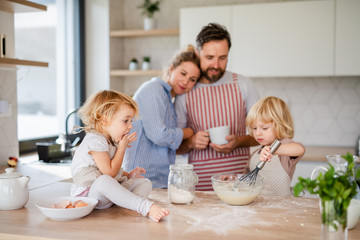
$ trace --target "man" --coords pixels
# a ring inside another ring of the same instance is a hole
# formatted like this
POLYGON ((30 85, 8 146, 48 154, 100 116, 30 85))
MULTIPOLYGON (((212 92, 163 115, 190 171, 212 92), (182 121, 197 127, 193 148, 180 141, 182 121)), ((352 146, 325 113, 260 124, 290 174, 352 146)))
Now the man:
POLYGON ((231 42, 230 36, 226 28, 218 24, 210 23, 201 30, 196 39, 197 49, 199 52, 202 76, 195 87, 189 92, 177 97, 175 107, 178 119, 178 128, 191 127, 196 134, 182 143, 176 154, 182 154, 189 153, 189 163, 194 165, 194 171, 199 175, 199 182, 195 190, 213 190, 211 184, 211 176, 218 172, 227 173, 245 173, 247 169, 249 158, 249 146, 259 145, 252 137, 246 134, 245 118, 247 113, 251 107, 259 98, 257 91, 251 80, 239 75, 226 70, 231 42), (227 136, 228 143, 224 145, 218 145, 210 142, 209 133, 205 130, 215 127, 224 126, 226 125, 230 126, 230 136, 227 136))

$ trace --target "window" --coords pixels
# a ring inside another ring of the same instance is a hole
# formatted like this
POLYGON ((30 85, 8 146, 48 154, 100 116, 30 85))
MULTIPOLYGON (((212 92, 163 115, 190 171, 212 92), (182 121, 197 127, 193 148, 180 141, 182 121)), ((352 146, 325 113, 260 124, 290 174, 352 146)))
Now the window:
MULTIPOLYGON (((83 77, 81 73, 82 66, 81 59, 83 45, 79 44, 81 42, 82 24, 82 17, 83 1, 63 0, 42 0, 37 1, 33 1, 47 6, 47 12, 22 13, 15 15, 15 49, 17 58, 29 59, 49 62, 49 68, 31 67, 20 67, 17 73, 18 123, 18 138, 20 142, 20 152, 35 151, 35 142, 40 140, 56 138, 59 134, 65 132, 65 120, 68 113, 81 105, 84 90, 83 77)), ((68 125, 70 126, 74 125, 74 118, 68 118, 73 122, 68 125)))

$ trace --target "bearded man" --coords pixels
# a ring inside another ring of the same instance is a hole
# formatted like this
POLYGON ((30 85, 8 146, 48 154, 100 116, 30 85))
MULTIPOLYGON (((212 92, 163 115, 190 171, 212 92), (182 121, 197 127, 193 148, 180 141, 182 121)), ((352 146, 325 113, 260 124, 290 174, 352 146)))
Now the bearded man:
POLYGON ((199 177, 199 181, 196 186, 196 190, 212 190, 211 180, 211 176, 217 173, 246 173, 250 157, 249 148, 258 144, 253 137, 247 135, 246 130, 245 118, 252 105, 260 98, 255 87, 251 80, 241 75, 226 70, 231 42, 230 35, 224 26, 214 23, 210 23, 202 28, 196 39, 197 50, 200 57, 200 64, 202 75, 195 87, 188 93, 178 96, 175 101, 175 107, 179 128, 191 127, 195 133, 192 137, 183 141, 176 154, 182 154, 189 153, 189 157, 188 162, 194 166, 194 170, 199 177), (218 145, 210 142, 209 134, 206 130, 220 126, 230 126, 230 135, 226 137, 229 143, 222 145, 218 145))

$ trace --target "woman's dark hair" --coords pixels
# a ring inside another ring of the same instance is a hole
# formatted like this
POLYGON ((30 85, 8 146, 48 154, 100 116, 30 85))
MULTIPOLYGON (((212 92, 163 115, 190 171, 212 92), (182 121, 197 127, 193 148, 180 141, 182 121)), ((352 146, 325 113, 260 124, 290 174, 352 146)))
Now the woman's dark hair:
POLYGON ((197 48, 200 51, 205 43, 212 41, 225 40, 223 39, 227 39, 229 50, 231 46, 231 40, 230 35, 226 28, 226 27, 216 23, 209 23, 208 25, 204 26, 200 32, 197 36, 196 40, 197 48))

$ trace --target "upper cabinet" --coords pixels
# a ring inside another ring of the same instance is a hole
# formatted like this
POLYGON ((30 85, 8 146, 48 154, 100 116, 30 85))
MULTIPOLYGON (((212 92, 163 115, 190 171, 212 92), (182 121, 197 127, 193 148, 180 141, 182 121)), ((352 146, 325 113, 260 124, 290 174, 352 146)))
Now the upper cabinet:
POLYGON ((204 7, 190 8, 180 9, 180 44, 182 48, 187 44, 191 44, 195 45, 196 37, 200 31, 202 27, 210 22, 215 22, 227 26, 230 31, 231 29, 231 22, 232 20, 230 14, 230 6, 217 6, 215 7, 204 7))
POLYGON ((333 52, 334 38, 334 30, 333 26, 334 18, 334 5, 332 1, 312 1, 310 2, 293 2, 266 4, 257 4, 241 5, 232 7, 233 25, 232 37, 234 57, 233 67, 233 71, 249 76, 310 76, 333 75, 333 70, 334 56, 333 52))
POLYGON ((43 5, 23 0, 0 0, 0 21, 0 33, 5 35, 6 37, 2 44, 2 48, 5 48, 5 57, 0 57, 0 67, 26 66, 43 67, 48 67, 48 63, 30 60, 18 59, 14 58, 15 53, 14 48, 15 35, 14 32, 14 19, 13 14, 19 13, 41 11, 46 11, 47 7, 43 5))
POLYGON ((337 1, 325 0, 323 1, 305 1, 234 5, 221 7, 213 7, 182 9, 180 13, 180 44, 193 43, 200 28, 210 22, 218 22, 226 26, 232 37, 232 47, 229 58, 228 69, 248 76, 259 77, 316 76, 351 75, 360 75, 360 44, 360 31, 359 25, 360 0, 343 0, 337 1), (198 17, 200 16, 201 27, 197 26, 198 17), (214 19, 214 12, 221 21, 214 19), (196 31, 191 30, 197 27, 196 31))
POLYGON ((336 3, 336 38, 335 71, 335 75, 351 76, 352 75, 360 75, 360 0, 337 0, 336 3))
MULTIPOLYGON (((231 32, 232 23, 231 12, 231 8, 228 6, 217 6, 215 7, 202 7, 192 8, 180 9, 180 48, 182 48, 189 44, 196 46, 196 38, 197 34, 201 31, 202 27, 206 25, 211 22, 218 23, 222 25, 227 26, 227 29, 231 32)), ((228 69, 231 69, 232 57, 232 53, 230 50, 228 69)))

